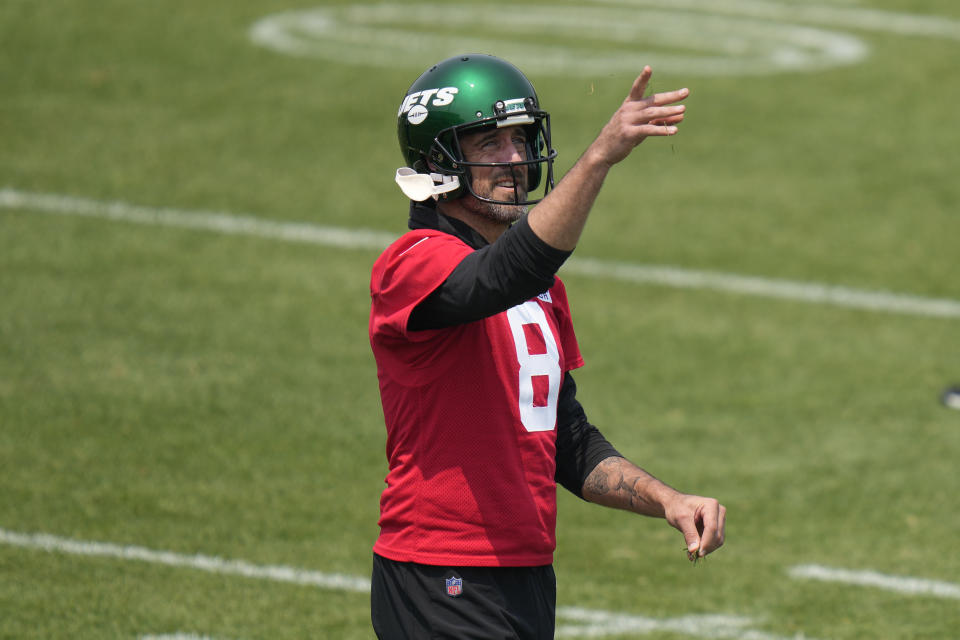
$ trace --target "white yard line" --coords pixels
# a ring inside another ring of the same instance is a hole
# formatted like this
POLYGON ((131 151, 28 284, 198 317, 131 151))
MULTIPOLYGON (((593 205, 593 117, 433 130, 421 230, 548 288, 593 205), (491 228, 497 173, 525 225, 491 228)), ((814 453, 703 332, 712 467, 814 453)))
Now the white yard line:
POLYGON ((208 636, 202 636, 190 633, 177 632, 172 634, 161 634, 157 635, 153 634, 139 636, 138 640, 216 640, 215 638, 208 636))
MULTIPOLYGON (((76 540, 43 533, 20 533, 0 528, 0 544, 21 548, 73 555, 135 561, 207 572, 360 593, 370 593, 370 580, 366 578, 276 565, 257 565, 241 560, 231 560, 213 556, 154 550, 139 546, 76 540)), ((767 640, 786 640, 788 638, 749 628, 756 621, 742 616, 716 615, 690 615, 674 618, 650 618, 636 615, 571 607, 557 607, 557 616, 561 623, 557 628, 557 637, 599 637, 611 635, 642 635, 669 632, 704 638, 767 640)), ((140 640, 210 640, 205 636, 177 633, 172 635, 142 636, 140 640)))
POLYGON ((224 212, 141 206, 119 201, 105 201, 54 194, 29 192, 5 188, 0 190, 0 209, 21 209, 27 211, 107 219, 142 224, 205 230, 228 234, 243 235, 351 249, 382 249, 396 238, 392 234, 361 229, 349 229, 323 226, 307 223, 277 222, 251 216, 224 212))
MULTIPOLYGON (((652 635, 661 637, 665 634, 680 634, 686 636, 713 639, 752 640, 786 640, 785 637, 750 628, 758 622, 752 618, 724 615, 690 615, 673 618, 656 618, 584 609, 576 607, 558 607, 557 616, 569 621, 573 624, 558 624, 555 633, 556 638, 577 638, 600 637, 612 635, 652 635)), ((790 640, 813 640, 802 635, 789 636, 790 640)))
MULTIPOLYGON (((71 555, 134 561, 185 569, 365 594, 371 589, 368 578, 279 565, 259 565, 244 561, 200 554, 187 554, 150 549, 141 546, 77 540, 43 533, 21 533, 0 528, 0 545, 71 555)), ((600 637, 612 635, 641 635, 674 633, 703 638, 767 640, 783 640, 785 637, 750 628, 758 622, 748 617, 714 614, 681 616, 674 618, 654 618, 639 615, 564 606, 557 608, 557 637, 600 637)), ((906 594, 960 600, 960 584, 913 577, 893 576, 871 571, 833 568, 816 565, 800 565, 791 568, 787 574, 796 579, 809 579, 881 589, 906 594)), ((207 637, 188 634, 141 637, 191 639, 207 637)))
POLYGON ((883 291, 872 291, 819 283, 783 280, 718 272, 693 270, 669 266, 646 265, 582 258, 569 260, 564 270, 580 275, 681 288, 705 289, 731 293, 874 311, 931 317, 960 318, 960 300, 929 298, 883 291))
POLYGON ((797 579, 807 579, 876 588, 911 595, 931 596, 949 599, 960 599, 960 584, 912 577, 889 575, 867 570, 856 570, 826 567, 812 564, 792 567, 789 571, 790 576, 797 579))
MULTIPOLYGON (((586 277, 681 288, 700 289, 865 310, 937 318, 960 318, 960 300, 929 298, 884 291, 872 291, 819 283, 784 280, 719 272, 694 270, 662 265, 649 265, 584 258, 570 258, 562 271, 586 277)), ((228 234, 244 235, 347 249, 381 250, 396 238, 394 234, 366 229, 353 229, 312 224, 274 221, 235 213, 142 206, 119 201, 103 201, 64 195, 30 192, 9 188, 0 189, 0 209, 16 210, 114 220, 132 223, 204 230, 228 234)))
POLYGON ((256 565, 240 560, 229 560, 218 557, 198 554, 189 555, 166 551, 158 551, 138 546, 76 540, 40 533, 27 534, 10 531, 0 528, 0 543, 17 547, 35 549, 74 555, 130 560, 175 567, 188 568, 218 574, 232 575, 353 592, 368 593, 370 589, 370 581, 365 578, 334 573, 327 573, 276 565, 256 565))

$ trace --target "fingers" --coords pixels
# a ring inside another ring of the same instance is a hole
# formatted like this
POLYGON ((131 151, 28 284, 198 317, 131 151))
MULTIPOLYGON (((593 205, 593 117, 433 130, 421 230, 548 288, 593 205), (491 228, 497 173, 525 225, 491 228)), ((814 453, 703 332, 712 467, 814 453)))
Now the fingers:
POLYGON ((643 135, 671 135, 677 132, 677 125, 685 119, 685 108, 682 104, 666 107, 649 107, 636 114, 631 120, 634 126, 650 125, 657 128, 644 130, 643 135))
POLYGON ((689 93, 689 88, 683 88, 667 92, 657 93, 650 96, 644 97, 646 91, 652 74, 652 70, 649 66, 645 66, 641 74, 635 79, 627 98, 626 102, 642 102, 649 106, 659 106, 676 103, 688 97, 689 93))
POLYGON ((719 542, 718 547, 723 545, 725 541, 725 529, 726 509, 724 505, 720 505, 719 512, 719 521, 718 534, 719 542))
POLYGON ((684 536, 687 550, 688 558, 689 556, 691 560, 698 556, 701 544, 701 539, 697 531, 690 529, 692 530, 683 530, 682 532, 684 536))
POLYGON ((650 121, 650 124, 661 126, 673 124, 677 124, 683 121, 684 117, 683 113, 673 115, 661 118, 657 118, 650 121))
POLYGON ((707 555, 723 545, 725 536, 726 508, 714 499, 691 495, 681 495, 677 511, 668 516, 668 520, 684 535, 687 553, 690 560, 694 561, 707 555))
POLYGON ((661 107, 646 107, 637 113, 637 117, 645 121, 652 123, 659 121, 668 121, 678 122, 682 120, 686 110, 685 105, 673 105, 661 107))
POLYGON ((639 141, 647 137, 656 136, 668 136, 675 135, 679 130, 677 126, 673 125, 663 125, 653 122, 636 125, 636 136, 639 141))
POLYGON ((725 532, 725 522, 726 508, 713 499, 698 507, 695 517, 697 527, 701 532, 699 544, 698 556, 703 557, 722 546, 724 542, 725 532))
POLYGON ((626 158, 638 144, 648 137, 655 136, 659 137, 675 135, 678 131, 677 125, 685 119, 685 105, 675 104, 689 96, 689 90, 685 88, 644 97, 652 74, 651 68, 647 65, 635 80, 627 97, 614 114, 592 145, 593 156, 600 159, 608 166, 612 166, 626 158))
POLYGON ((673 105, 665 107, 641 107, 641 103, 634 103, 630 105, 625 105, 620 112, 622 132, 626 139, 633 140, 638 144, 646 137, 655 136, 668 136, 676 134, 678 130, 677 125, 685 119, 685 107, 681 105, 673 105))
POLYGON ((635 80, 628 96, 620 110, 623 124, 634 129, 632 134, 638 136, 638 142, 649 136, 667 136, 676 134, 678 130, 676 126, 685 118, 685 105, 675 104, 689 96, 689 90, 684 88, 673 91, 658 93, 644 97, 653 70, 647 65, 635 80))
POLYGON ((643 100, 644 96, 649 80, 652 75, 652 70, 650 66, 645 66, 640 75, 635 80, 629 94, 628 99, 634 101, 638 101, 643 100))
POLYGON ((647 98, 651 104, 659 106, 660 105, 672 104, 683 100, 688 97, 690 92, 688 88, 682 88, 677 90, 653 94, 647 98))
POLYGON ((710 510, 704 511, 702 507, 698 511, 698 518, 700 522, 698 528, 702 528, 702 532, 698 556, 703 557, 716 548, 716 541, 718 514, 710 510))

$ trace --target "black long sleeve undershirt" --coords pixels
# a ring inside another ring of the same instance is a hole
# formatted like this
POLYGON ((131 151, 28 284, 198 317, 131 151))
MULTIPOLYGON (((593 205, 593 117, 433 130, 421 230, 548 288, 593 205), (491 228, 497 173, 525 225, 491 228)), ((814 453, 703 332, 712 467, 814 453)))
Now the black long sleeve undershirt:
MULTIPOLYGON (((494 315, 532 298, 549 289, 554 284, 554 275, 571 252, 557 250, 544 242, 532 231, 525 217, 509 228, 495 243, 482 245, 462 260, 444 282, 413 310, 408 322, 408 330, 437 329, 470 322, 494 315)), ((444 221, 456 229, 462 222, 444 216, 444 221)), ((483 242, 482 239, 467 237, 468 244, 483 242)))
POLYGON ((573 494, 584 500, 582 489, 587 477, 600 462, 609 457, 622 457, 620 453, 611 445, 597 428, 589 422, 582 406, 576 398, 576 384, 570 372, 566 372, 560 391, 557 418, 556 465, 555 479, 558 483, 573 494))
MULTIPOLYGON (((436 228, 455 235, 476 250, 463 259, 445 281, 415 308, 408 321, 408 330, 437 329, 471 322, 502 312, 547 290, 553 285, 555 273, 571 253, 553 248, 544 242, 532 231, 525 217, 508 229, 496 242, 489 244, 474 230, 461 221, 444 216, 431 207, 412 205, 410 221, 410 228, 436 228)), ((556 482, 582 499, 582 487, 588 475, 604 458, 621 455, 588 420, 582 406, 576 398, 576 385, 570 373, 566 371, 559 394, 557 417, 556 463, 556 482)))

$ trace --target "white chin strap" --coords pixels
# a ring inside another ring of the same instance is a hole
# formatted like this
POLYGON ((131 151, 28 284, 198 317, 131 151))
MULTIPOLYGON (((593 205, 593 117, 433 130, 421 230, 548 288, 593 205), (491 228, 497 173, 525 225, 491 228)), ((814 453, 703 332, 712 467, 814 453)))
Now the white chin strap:
POLYGON ((405 195, 413 201, 422 201, 459 188, 459 181, 457 177, 433 173, 427 174, 419 173, 408 167, 402 167, 397 169, 395 180, 405 195))

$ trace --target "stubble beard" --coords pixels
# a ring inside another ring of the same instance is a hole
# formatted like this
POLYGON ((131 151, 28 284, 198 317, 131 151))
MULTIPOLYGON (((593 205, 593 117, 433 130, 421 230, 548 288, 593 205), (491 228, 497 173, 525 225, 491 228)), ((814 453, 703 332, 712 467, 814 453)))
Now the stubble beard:
POLYGON ((492 203, 479 200, 471 195, 464 198, 462 204, 464 208, 473 213, 494 222, 508 224, 514 223, 527 213, 527 207, 523 205, 513 205, 492 203))
MULTIPOLYGON (((529 211, 527 206, 488 202, 481 200, 470 194, 463 199, 463 207, 473 213, 494 222, 504 224, 513 224, 529 211)), ((518 200, 526 200, 527 196, 526 190, 518 185, 514 185, 515 193, 518 200)), ((494 199, 493 194, 495 186, 482 192, 478 191, 479 195, 486 198, 494 199)))

